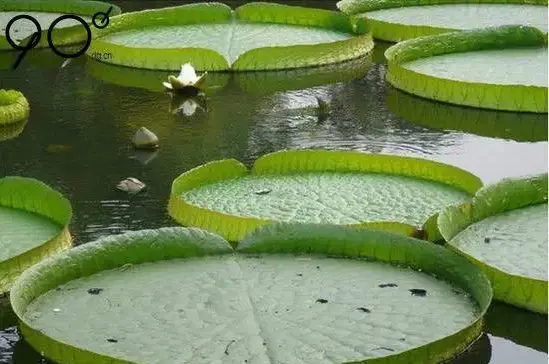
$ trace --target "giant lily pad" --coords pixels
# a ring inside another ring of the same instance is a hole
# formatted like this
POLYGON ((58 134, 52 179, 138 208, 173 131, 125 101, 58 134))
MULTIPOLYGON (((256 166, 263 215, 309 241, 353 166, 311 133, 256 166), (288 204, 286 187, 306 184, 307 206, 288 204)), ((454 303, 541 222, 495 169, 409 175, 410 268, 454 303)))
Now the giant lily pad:
POLYGON ((0 127, 13 124, 17 124, 26 121, 29 115, 30 109, 29 103, 25 97, 21 92, 14 90, 6 90, 0 89, 0 127))
POLYGON ((543 32, 547 32, 548 23, 547 18, 547 0, 438 0, 411 1, 407 0, 342 0, 337 3, 338 8, 345 13, 365 19, 367 25, 375 38, 387 41, 395 42, 425 36, 447 32, 518 24, 536 27, 543 32))
MULTIPOLYGON (((85 21, 91 24, 92 16, 98 12, 107 13, 111 6, 110 17, 121 13, 120 7, 103 2, 75 0, 69 2, 62 0, 3 0, 0 4, 0 46, 0 50, 14 50, 5 37, 6 27, 10 20, 19 15, 29 15, 36 19, 42 30, 41 38, 36 48, 48 48, 47 35, 48 29, 53 22, 61 16, 69 14, 80 16, 85 21)), ((56 24, 52 33, 52 38, 56 47, 86 42, 87 34, 81 23, 73 19, 66 19, 56 24)), ((37 31, 36 26, 27 20, 17 20, 10 29, 10 37, 17 42, 28 42, 32 34, 37 31)))
POLYGON ((495 298, 513 305, 542 313, 547 313, 547 250, 548 244, 547 229, 547 174, 521 179, 507 179, 479 190, 471 203, 449 208, 438 216, 438 223, 441 234, 448 242, 448 247, 466 256, 484 270, 492 281, 495 298))
POLYGON ((67 227, 72 213, 70 204, 61 194, 42 183, 33 179, 18 177, 5 177, 0 180, 0 239, 0 294, 8 291, 14 279, 18 277, 21 272, 47 255, 53 254, 69 247, 72 241, 67 227))
POLYGON ((82 245, 38 264, 25 272, 12 288, 11 303, 19 319, 22 335, 36 350, 58 363, 90 362, 97 363, 166 363, 181 362, 204 363, 220 362, 229 363, 263 362, 280 363, 342 363, 346 362, 399 363, 407 362, 438 363, 460 352, 480 334, 483 316, 491 301, 491 288, 488 280, 480 270, 465 259, 437 245, 388 233, 335 227, 298 225, 294 226, 271 226, 250 236, 236 251, 220 237, 197 229, 169 228, 133 232, 82 245))
POLYGON ((213 231, 232 241, 238 241, 247 233, 262 225, 278 222, 290 222, 347 225, 372 224, 379 228, 397 231, 410 234, 430 217, 449 205, 468 201, 481 184, 478 178, 458 168, 422 159, 344 151, 297 150, 276 152, 259 158, 250 171, 241 163, 233 159, 211 162, 184 173, 173 182, 169 207, 169 214, 180 223, 186 226, 196 226, 213 231))
POLYGON ((110 26, 97 32, 98 39, 94 41, 88 53, 108 54, 104 62, 139 68, 179 71, 182 63, 190 62, 197 70, 253 70, 284 69, 336 63, 361 56, 369 52, 374 47, 370 34, 363 31, 361 26, 354 26, 346 15, 332 11, 263 3, 246 4, 234 10, 221 3, 199 3, 168 8, 148 10, 121 15, 113 19, 110 26))
POLYGON ((548 126, 546 114, 538 113, 524 113, 482 109, 458 106, 439 102, 414 96, 390 87, 387 93, 387 106, 390 111, 399 117, 414 124, 438 130, 450 130, 474 134, 487 137, 507 139, 523 142, 530 142, 547 141, 548 126))
POLYGON ((448 33, 409 40, 398 44, 387 50, 388 68, 387 79, 394 87, 410 93, 427 98, 461 105, 492 109, 525 112, 547 112, 547 57, 547 36, 536 28, 520 26, 504 26, 479 30, 448 33))

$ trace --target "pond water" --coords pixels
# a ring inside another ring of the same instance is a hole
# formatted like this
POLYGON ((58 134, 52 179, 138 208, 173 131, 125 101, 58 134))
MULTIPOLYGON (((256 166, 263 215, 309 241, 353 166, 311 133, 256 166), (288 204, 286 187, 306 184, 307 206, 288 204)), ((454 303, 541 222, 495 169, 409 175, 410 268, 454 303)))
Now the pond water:
MULTIPOLYGON (((90 75, 84 58, 78 59, 61 69, 62 60, 49 51, 31 52, 16 71, 0 70, 0 87, 21 90, 31 102, 31 117, 18 137, 0 142, 0 175, 19 175, 37 178, 62 192, 70 199, 75 212, 71 227, 77 245, 103 236, 132 230, 177 225, 166 213, 171 181, 180 174, 196 166, 215 159, 234 158, 248 164, 265 153, 292 148, 337 148, 423 157, 455 165, 478 175, 486 184, 504 178, 547 171, 547 115, 520 120, 523 128, 518 131, 533 138, 498 139, 489 135, 511 135, 504 131, 494 130, 481 136, 460 131, 460 126, 440 120, 440 128, 430 127, 437 122, 414 123, 395 115, 387 102, 387 94, 395 92, 384 81, 386 69, 380 56, 387 44, 379 44, 369 66, 353 80, 278 92, 245 92, 236 78, 226 77, 227 81, 190 118, 171 113, 172 101, 164 93, 113 84, 90 75), (158 134, 161 146, 157 154, 136 154, 131 147, 130 138, 141 125, 158 134), (141 180, 149 186, 145 192, 131 197, 115 189, 117 182, 131 176, 141 180), (336 112, 320 119, 315 111, 316 97, 326 100, 336 112)), ((547 363, 547 318, 496 303, 488 316, 488 334, 472 347, 469 356, 456 359, 453 363, 547 363)), ((20 339, 14 327, 0 331, 0 363, 39 364, 45 361, 20 339)), ((116 1, 126 11, 181 4, 174 1, 116 1)), ((484 114, 489 122, 508 119, 511 113, 484 114)), ((335 4, 306 0, 303 5, 335 9, 335 4)), ((0 53, 0 69, 6 61, 0 53)), ((412 112, 414 101, 407 100, 412 112)), ((302 82, 294 73, 293 80, 302 82)))

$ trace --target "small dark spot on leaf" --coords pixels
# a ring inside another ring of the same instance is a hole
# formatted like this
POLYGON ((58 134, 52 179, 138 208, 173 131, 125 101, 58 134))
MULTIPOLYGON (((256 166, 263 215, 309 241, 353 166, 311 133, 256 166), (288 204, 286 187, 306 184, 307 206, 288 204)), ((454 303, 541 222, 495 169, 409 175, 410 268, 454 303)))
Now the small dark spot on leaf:
POLYGON ((275 314, 278 314, 279 312, 280 311, 275 311, 275 314))
POLYGON ((108 339, 107 340, 107 341, 113 343, 117 343, 118 341, 118 340, 110 338, 108 339))
POLYGON ((227 355, 229 355, 229 347, 235 342, 237 341, 233 339, 232 341, 231 339, 231 343, 230 341, 225 348, 224 354, 227 355))
POLYGON ((489 237, 485 237, 484 240, 485 243, 490 243, 490 238, 489 237))
POLYGON ((286 311, 287 312, 289 312, 291 310, 287 308, 286 311))
POLYGON ((268 344, 265 342, 263 342, 263 346, 266 346, 268 344))
POLYGON ((103 289, 101 288, 91 288, 86 291, 90 294, 95 295, 97 295, 103 291, 103 289))
POLYGON ((320 269, 320 265, 319 267, 317 264, 316 269, 320 269))
POLYGON ((393 349, 386 347, 380 347, 376 349, 391 351, 392 352, 394 352, 394 349, 393 349))
POLYGON ((317 303, 321 303, 324 304, 328 302, 328 300, 324 299, 317 299, 316 301, 317 303))
POLYGON ((302 273, 298 273, 297 276, 301 276, 300 277, 304 275, 302 273))
POLYGON ((427 291, 423 289, 411 289, 409 290, 413 296, 417 296, 424 297, 426 295, 427 291))
POLYGON ((394 283, 387 283, 385 284, 381 284, 377 286, 381 288, 392 287, 398 287, 398 285, 394 283))
POLYGON ((406 339, 404 338, 400 338, 399 341, 406 341, 406 339))
POLYGON ((362 307, 358 307, 360 308, 356 309, 366 313, 370 313, 371 311, 369 309, 362 307))

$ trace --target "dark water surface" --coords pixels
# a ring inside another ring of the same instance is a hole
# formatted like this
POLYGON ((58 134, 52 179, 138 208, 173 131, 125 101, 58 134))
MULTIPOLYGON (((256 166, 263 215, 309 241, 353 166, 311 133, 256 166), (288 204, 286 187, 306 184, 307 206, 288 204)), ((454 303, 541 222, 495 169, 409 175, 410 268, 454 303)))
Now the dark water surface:
MULTIPOLYGON (((547 171, 547 115, 501 113, 461 108, 418 99, 390 88, 384 80, 383 50, 388 45, 380 44, 370 58, 333 68, 282 73, 231 75, 211 75, 208 79, 212 87, 206 102, 190 117, 170 113, 185 100, 172 100, 162 92, 160 83, 166 74, 115 68, 78 58, 61 70, 62 60, 45 51, 31 53, 15 72, 8 69, 13 57, 0 54, 0 88, 20 89, 31 102, 31 117, 18 137, 0 142, 0 176, 19 175, 37 178, 62 192, 70 199, 75 212, 71 227, 77 245, 103 236, 132 230, 176 225, 165 212, 172 179, 189 169, 215 159, 234 158, 249 164, 264 153, 291 148, 338 148, 424 157, 462 167, 476 174, 488 183, 507 177, 547 171), (136 154, 131 146, 130 139, 140 125, 149 128, 160 137, 161 149, 155 154, 136 154), (144 181, 148 186, 147 192, 131 197, 115 189, 117 182, 131 176, 144 181), (317 96, 328 101, 334 111, 325 119, 318 117, 315 107, 317 96)), ((500 304, 494 304, 487 318, 487 333, 471 349, 469 354, 453 361, 457 363, 503 363, 547 363, 547 317, 533 314, 500 304)), ((14 327, 0 331, 0 363, 41 364, 41 357, 19 339, 14 327)), ((117 1, 125 11, 180 4, 182 1, 117 1)), ((308 6, 335 8, 332 2, 300 1, 308 6)))

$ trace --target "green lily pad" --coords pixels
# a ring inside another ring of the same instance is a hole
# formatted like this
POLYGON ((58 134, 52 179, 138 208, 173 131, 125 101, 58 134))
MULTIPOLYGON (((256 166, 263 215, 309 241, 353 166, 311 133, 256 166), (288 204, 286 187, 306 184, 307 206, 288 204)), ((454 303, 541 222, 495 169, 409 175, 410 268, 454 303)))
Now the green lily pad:
POLYGON ((259 226, 275 222, 289 222, 349 225, 373 224, 378 227, 410 234, 447 205, 466 202, 482 184, 478 178, 458 168, 421 159, 343 151, 300 150, 278 152, 266 155, 257 160, 250 171, 238 161, 230 160, 211 162, 184 173, 173 182, 169 208, 170 215, 183 225, 200 227, 215 232, 232 241, 238 241, 246 234, 259 226))
POLYGON ((387 79, 394 87, 413 94, 430 99, 461 105, 500 110, 547 113, 547 36, 536 28, 521 26, 503 26, 469 31, 447 33, 410 40, 397 44, 387 50, 388 68, 387 79))
POLYGON ((463 107, 434 101, 414 96, 390 87, 387 92, 387 107, 392 113, 405 120, 414 124, 438 130, 451 130, 488 137, 513 140, 523 142, 533 142, 546 141, 548 132, 547 115, 540 113, 523 113, 463 107))
POLYGON ((221 3, 202 3, 130 13, 114 18, 110 27, 96 32, 99 39, 92 44, 87 54, 110 54, 103 62, 139 68, 170 70, 179 70, 182 63, 190 62, 197 70, 264 70, 296 68, 334 63, 356 58, 369 52, 374 45, 369 34, 358 34, 350 19, 345 15, 338 12, 258 2, 241 6, 234 10, 221 3))
POLYGON ((542 31, 547 33, 547 1, 541 0, 513 0, 509 1, 489 0, 461 0, 457 1, 439 0, 417 1, 393 0, 341 0, 337 5, 340 10, 350 15, 365 19, 375 38, 387 41, 397 42, 418 37, 453 31, 468 30, 509 25, 523 25, 535 27, 542 31))
POLYGON ((547 264, 546 253, 548 245, 547 230, 547 174, 521 179, 507 179, 479 190, 471 203, 449 208, 439 215, 438 222, 440 232, 447 241, 450 248, 468 257, 487 272, 493 283, 495 298, 511 304, 541 313, 547 313, 547 264))
POLYGON ((433 244, 383 232, 323 226, 270 226, 251 235, 236 251, 220 237, 197 229, 171 228, 140 231, 105 238, 93 243, 82 245, 39 264, 25 272, 12 289, 11 303, 19 319, 22 335, 35 349, 56 362, 87 361, 97 363, 164 363, 177 362, 210 363, 214 362, 241 363, 257 361, 288 363, 297 360, 304 363, 341 363, 353 361, 384 363, 409 362, 436 363, 460 353, 480 335, 483 316, 491 302, 491 289, 488 280, 481 271, 465 259, 433 244))
POLYGON ((1 126, 0 127, 0 142, 3 141, 13 139, 20 135, 23 131, 27 123, 27 120, 24 120, 18 123, 1 126))
POLYGON ((0 127, 15 124, 19 124, 27 120, 30 112, 30 107, 28 101, 21 92, 14 90, 8 90, 0 89, 0 127))
POLYGON ((5 177, 0 180, 0 229, 1 233, 0 238, 0 294, 8 291, 13 281, 24 270, 46 256, 68 248, 71 244, 71 238, 67 228, 72 213, 69 202, 57 192, 44 184, 33 179, 18 177, 5 177))
MULTIPOLYGON (((13 50, 13 48, 7 41, 5 35, 7 23, 16 16, 22 14, 31 16, 37 20, 42 30, 41 38, 39 43, 35 48, 46 48, 49 46, 47 40, 47 33, 50 26, 55 20, 61 16, 69 14, 80 16, 86 22, 90 24, 93 15, 98 12, 107 12, 111 6, 110 17, 121 13, 120 7, 103 2, 75 0, 69 2, 62 0, 50 0, 46 1, 36 0, 3 0, 0 4, 0 46, 0 50, 13 50)), ((56 24, 52 36, 53 41, 56 46, 61 46, 86 42, 87 34, 81 23, 73 19, 66 19, 56 24)), ((24 45, 29 41, 32 34, 37 31, 36 27, 28 20, 18 20, 10 29, 10 36, 16 42, 23 42, 24 45)))

